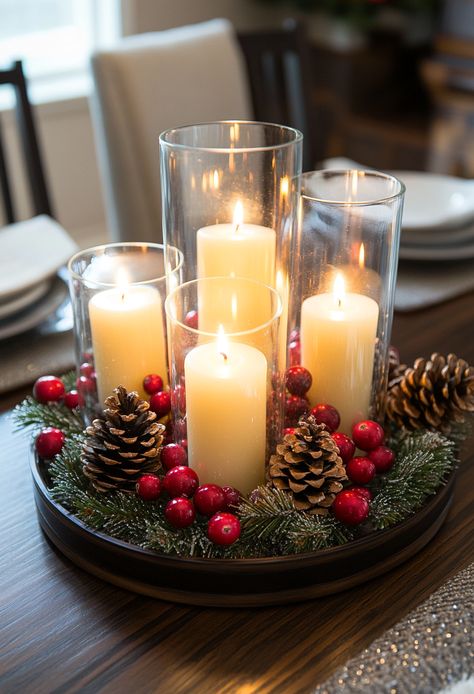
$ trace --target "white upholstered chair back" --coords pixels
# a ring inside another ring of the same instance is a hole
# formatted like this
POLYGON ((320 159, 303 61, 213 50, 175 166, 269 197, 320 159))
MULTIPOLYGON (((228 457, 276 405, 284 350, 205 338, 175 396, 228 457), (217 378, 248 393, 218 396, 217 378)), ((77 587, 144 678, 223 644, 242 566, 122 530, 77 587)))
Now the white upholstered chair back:
POLYGON ((251 118, 251 102, 243 58, 231 24, 227 20, 217 19, 211 21, 164 31, 125 38, 112 50, 96 52, 92 60, 95 89, 92 104, 94 130, 105 194, 108 222, 112 238, 117 241, 161 241, 161 199, 159 165, 159 134, 166 129, 188 124, 218 120, 251 118))

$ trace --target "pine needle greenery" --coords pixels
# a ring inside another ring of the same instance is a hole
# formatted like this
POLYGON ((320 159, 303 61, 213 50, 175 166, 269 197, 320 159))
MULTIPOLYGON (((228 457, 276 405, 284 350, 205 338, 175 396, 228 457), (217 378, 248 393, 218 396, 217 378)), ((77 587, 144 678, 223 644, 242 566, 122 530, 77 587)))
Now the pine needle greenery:
POLYGON ((66 443, 59 455, 49 463, 44 475, 53 499, 89 527, 118 539, 157 553, 189 557, 226 558, 248 558, 285 555, 317 551, 344 544, 369 532, 376 532, 400 523, 422 507, 429 496, 435 494, 456 465, 456 444, 435 431, 399 432, 388 442, 396 454, 396 462, 388 473, 376 477, 372 486, 373 497, 369 519, 361 526, 350 528, 337 521, 331 514, 324 516, 310 515, 295 508, 292 498, 284 491, 262 486, 248 499, 244 499, 236 512, 240 519, 242 530, 240 539, 228 548, 218 547, 207 538, 207 519, 198 515, 192 526, 182 530, 175 529, 167 522, 163 512, 167 500, 164 495, 154 502, 145 502, 133 494, 117 491, 102 493, 94 491, 82 471, 81 448, 84 436, 82 419, 78 411, 71 411, 61 404, 41 405, 29 396, 15 411, 17 426, 29 427, 35 432, 46 426, 59 427, 66 434, 66 443))

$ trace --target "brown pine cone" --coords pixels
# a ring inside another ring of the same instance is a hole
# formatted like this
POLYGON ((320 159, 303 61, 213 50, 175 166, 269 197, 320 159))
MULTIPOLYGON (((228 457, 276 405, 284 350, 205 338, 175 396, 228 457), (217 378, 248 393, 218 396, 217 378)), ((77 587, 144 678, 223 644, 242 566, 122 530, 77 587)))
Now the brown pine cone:
POLYGON ((407 368, 389 382, 386 409, 387 418, 399 427, 404 427, 411 430, 425 428, 435 429, 449 435, 455 423, 464 423, 467 413, 474 412, 474 368, 454 354, 450 354, 446 357, 434 352, 429 360, 418 358, 412 368, 407 368))
POLYGON ((156 414, 149 410, 149 403, 139 398, 136 392, 128 393, 123 386, 119 386, 105 402, 106 407, 103 418, 94 420, 86 430, 87 435, 83 444, 82 458, 84 474, 89 478, 96 491, 103 492, 114 490, 133 492, 138 478, 145 473, 156 472, 161 466, 159 454, 165 427, 156 421, 156 414))
POLYGON ((287 434, 276 448, 276 453, 270 457, 269 475, 272 484, 275 488, 287 491, 292 495, 297 509, 306 511, 313 515, 326 515, 337 493, 343 489, 343 482, 347 480, 345 469, 337 447, 325 425, 317 423, 312 415, 301 419, 294 434, 287 434))

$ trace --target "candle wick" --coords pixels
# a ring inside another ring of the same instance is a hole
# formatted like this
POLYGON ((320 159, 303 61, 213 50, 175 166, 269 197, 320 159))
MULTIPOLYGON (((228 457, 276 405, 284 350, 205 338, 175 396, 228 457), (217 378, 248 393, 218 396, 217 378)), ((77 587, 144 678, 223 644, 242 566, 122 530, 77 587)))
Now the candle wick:
POLYGON ((240 225, 238 222, 235 226, 234 232, 237 233, 238 233, 240 225))
POLYGON ((228 357, 227 356, 224 352, 219 352, 219 355, 220 353, 223 357, 225 362, 226 360, 227 362, 228 357))
POLYGON ((125 294, 123 291, 121 296, 122 302, 123 302, 125 298, 125 294))
POLYGON ((338 309, 342 309, 341 308, 342 303, 340 298, 338 298, 338 309))

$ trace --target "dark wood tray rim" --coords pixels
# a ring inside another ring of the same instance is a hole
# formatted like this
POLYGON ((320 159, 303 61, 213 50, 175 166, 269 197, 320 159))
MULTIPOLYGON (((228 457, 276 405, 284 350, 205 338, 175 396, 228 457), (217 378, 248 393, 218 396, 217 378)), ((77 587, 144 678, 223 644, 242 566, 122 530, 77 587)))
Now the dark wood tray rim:
POLYGON ((431 497, 424 507, 401 523, 385 530, 375 531, 364 537, 359 538, 343 545, 314 552, 272 557, 262 557, 245 559, 186 557, 162 554, 148 550, 92 529, 61 505, 53 500, 43 479, 35 454, 30 452, 30 468, 36 488, 47 504, 52 507, 63 517, 64 521, 74 525, 80 531, 88 536, 88 541, 100 546, 104 541, 134 556, 138 554, 144 559, 159 560, 160 564, 166 562, 170 567, 182 568, 187 564, 191 570, 219 571, 226 572, 230 566, 235 571, 241 569, 246 572, 253 567, 261 571, 288 568, 291 564, 302 565, 308 562, 313 562, 316 556, 320 563, 329 563, 340 556, 344 556, 349 548, 354 551, 375 549, 381 542, 389 543, 412 525, 415 519, 419 521, 430 514, 434 507, 446 500, 446 506, 449 502, 448 499, 452 494, 456 476, 456 468, 449 476, 445 483, 436 494, 431 497))

